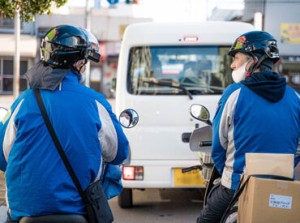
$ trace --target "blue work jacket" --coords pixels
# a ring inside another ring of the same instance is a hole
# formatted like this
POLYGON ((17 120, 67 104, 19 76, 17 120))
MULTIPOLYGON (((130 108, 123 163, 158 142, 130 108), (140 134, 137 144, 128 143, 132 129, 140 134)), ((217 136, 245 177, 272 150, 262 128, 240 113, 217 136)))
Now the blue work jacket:
POLYGON ((235 190, 239 184, 241 175, 244 171, 245 167, 245 153, 273 153, 296 154, 297 147, 300 134, 300 98, 296 91, 286 85, 285 79, 280 78, 278 74, 270 72, 260 72, 254 74, 241 83, 233 84, 226 88, 219 102, 219 106, 213 121, 213 135, 212 158, 217 169, 222 176, 221 182, 223 186, 235 190))
MULTIPOLYGON (((33 90, 28 88, 13 103, 6 118, 0 123, 0 169, 5 172, 7 187, 8 204, 12 218, 16 220, 23 216, 37 216, 64 213, 72 213, 85 214, 85 209, 81 197, 59 155, 42 117, 33 90)), ((78 76, 70 70, 56 90, 41 90, 41 95, 51 122, 62 146, 84 190, 89 184, 100 177, 102 173, 103 162, 115 164, 121 164, 128 154, 128 141, 109 103, 103 95, 79 83, 78 76)))

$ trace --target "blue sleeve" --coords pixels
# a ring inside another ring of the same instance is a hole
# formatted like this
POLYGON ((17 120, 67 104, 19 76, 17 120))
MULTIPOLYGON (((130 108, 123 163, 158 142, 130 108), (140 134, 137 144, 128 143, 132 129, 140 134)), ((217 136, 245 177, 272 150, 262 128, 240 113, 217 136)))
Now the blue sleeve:
POLYGON ((0 170, 5 171, 6 171, 7 162, 4 155, 4 150, 3 146, 5 135, 6 130, 8 126, 8 124, 11 118, 12 113, 13 113, 20 102, 24 97, 24 94, 26 93, 22 93, 13 103, 7 113, 5 117, 1 120, 0 121, 0 170))
POLYGON ((226 129, 226 127, 224 131, 224 126, 221 126, 221 122, 225 123, 223 122, 225 121, 221 119, 223 118, 227 118, 227 115, 223 115, 224 109, 224 108, 229 97, 232 93, 233 92, 240 87, 240 84, 232 84, 225 89, 222 96, 219 101, 217 110, 215 116, 213 120, 212 141, 212 158, 214 162, 214 164, 220 174, 222 174, 225 164, 226 160, 227 140, 227 134, 226 129))
POLYGON ((128 156, 128 150, 129 144, 126 136, 121 125, 120 124, 117 117, 116 116, 113 112, 111 106, 107 100, 103 98, 102 97, 101 103, 106 109, 107 110, 109 114, 115 129, 117 136, 118 143, 117 144, 118 148, 117 149, 117 153, 114 159, 110 162, 109 163, 118 165, 122 163, 128 156))
POLYGON ((226 159, 226 151, 221 144, 219 135, 220 121, 222 114, 223 108, 220 100, 218 107, 218 108, 213 121, 212 136, 212 158, 215 166, 219 173, 220 174, 222 174, 226 159))
POLYGON ((0 151, 1 149, 0 154, 0 170, 5 171, 6 171, 7 162, 6 161, 4 155, 3 148, 3 144, 5 132, 7 125, 8 121, 4 122, 1 121, 0 124, 0 151))
POLYGON ((111 112, 110 114, 116 131, 117 132, 118 142, 118 147, 117 154, 115 158, 111 163, 114 164, 121 164, 128 156, 128 148, 129 144, 127 138, 124 133, 122 128, 115 114, 111 112))

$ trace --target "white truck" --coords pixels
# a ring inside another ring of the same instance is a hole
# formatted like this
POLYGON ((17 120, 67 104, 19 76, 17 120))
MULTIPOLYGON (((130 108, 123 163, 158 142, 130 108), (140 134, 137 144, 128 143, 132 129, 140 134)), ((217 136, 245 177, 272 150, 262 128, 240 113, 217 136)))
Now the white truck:
POLYGON ((181 23, 139 23, 128 26, 124 34, 121 46, 117 75, 116 94, 116 114, 129 107, 135 109, 139 115, 139 123, 136 127, 125 132, 129 139, 131 152, 128 162, 124 165, 122 178, 124 189, 118 199, 120 207, 128 208, 133 206, 133 189, 161 188, 205 188, 205 182, 200 176, 199 171, 194 171, 187 173, 182 173, 180 169, 199 164, 199 156, 189 150, 189 137, 194 128, 204 125, 191 117, 189 113, 190 106, 196 103, 204 105, 209 109, 211 114, 214 115, 218 101, 225 87, 232 83, 230 65, 231 59, 227 54, 229 48, 235 39, 241 34, 255 29, 251 24, 238 22, 185 22, 181 23))

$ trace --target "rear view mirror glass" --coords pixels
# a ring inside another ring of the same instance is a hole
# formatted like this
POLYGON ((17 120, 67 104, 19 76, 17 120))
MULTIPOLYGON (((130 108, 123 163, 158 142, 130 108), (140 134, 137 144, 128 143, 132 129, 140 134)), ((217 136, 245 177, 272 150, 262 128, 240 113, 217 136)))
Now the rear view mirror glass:
POLYGON ((135 126, 138 123, 139 119, 138 113, 133 109, 127 109, 121 112, 119 117, 119 121, 122 126, 126 128, 131 128, 135 126))
POLYGON ((201 121, 208 122, 210 119, 210 114, 208 110, 205 106, 197 104, 195 104, 191 106, 190 111, 191 114, 193 118, 194 118, 201 121))

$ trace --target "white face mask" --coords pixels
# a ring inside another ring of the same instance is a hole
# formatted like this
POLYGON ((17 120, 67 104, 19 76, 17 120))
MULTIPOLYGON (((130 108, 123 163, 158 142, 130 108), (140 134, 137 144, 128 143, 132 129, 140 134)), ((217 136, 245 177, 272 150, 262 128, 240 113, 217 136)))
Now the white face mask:
POLYGON ((233 70, 232 73, 232 77, 235 83, 237 83, 243 80, 245 80, 247 71, 246 72, 246 67, 248 63, 248 61, 246 61, 242 66, 237 69, 233 70))
POLYGON ((123 126, 128 127, 129 127, 130 123, 130 121, 125 117, 120 117, 120 122, 123 126))

